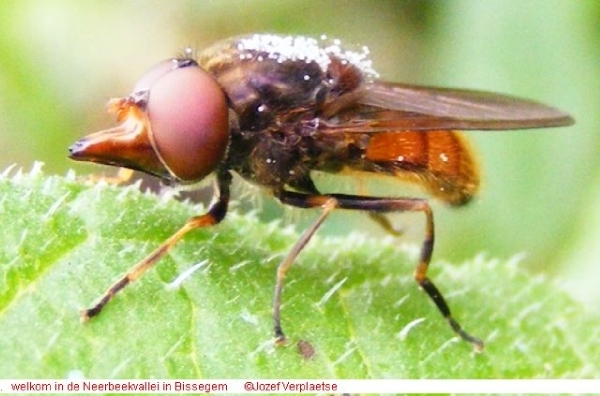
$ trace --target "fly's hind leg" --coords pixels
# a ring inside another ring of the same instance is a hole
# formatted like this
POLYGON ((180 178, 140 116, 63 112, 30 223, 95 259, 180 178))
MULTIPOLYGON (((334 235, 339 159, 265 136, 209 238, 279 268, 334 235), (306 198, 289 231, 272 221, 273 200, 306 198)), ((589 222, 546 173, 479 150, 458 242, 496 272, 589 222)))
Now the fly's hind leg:
POLYGON ((404 198, 387 198, 337 194, 320 195, 286 191, 281 191, 278 196, 279 200, 285 204, 302 208, 323 207, 324 209, 317 221, 307 230, 296 244, 283 262, 278 267, 273 310, 274 328, 277 341, 283 342, 285 337, 281 327, 280 316, 281 296, 285 274, 299 253, 328 215, 335 208, 366 211, 370 213, 372 218, 386 229, 394 230, 389 221, 382 213, 411 211, 424 213, 426 217, 426 233, 421 249, 420 259, 414 275, 416 281, 428 295, 448 322, 452 329, 464 340, 472 344, 476 351, 482 351, 484 344, 480 339, 467 333, 453 317, 444 297, 435 285, 427 276, 427 272, 433 251, 434 239, 434 224, 432 211, 427 201, 422 199, 404 198))
POLYGON ((422 246, 420 260, 415 271, 414 276, 417 282, 428 295, 448 322, 452 329, 464 340, 470 343, 476 352, 480 352, 484 349, 484 344, 482 340, 467 333, 452 315, 449 307, 440 291, 432 281, 427 277, 427 273, 432 255, 434 242, 434 223, 432 210, 427 202, 423 200, 416 200, 416 202, 420 201, 419 209, 412 209, 422 211, 426 214, 426 226, 425 237, 422 246))

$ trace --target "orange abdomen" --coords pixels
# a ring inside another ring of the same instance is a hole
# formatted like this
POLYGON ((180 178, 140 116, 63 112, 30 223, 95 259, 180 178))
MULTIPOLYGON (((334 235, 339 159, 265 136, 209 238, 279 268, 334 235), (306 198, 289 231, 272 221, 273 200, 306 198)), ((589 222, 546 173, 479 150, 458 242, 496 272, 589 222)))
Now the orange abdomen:
POLYGON ((452 205, 461 205, 467 203, 478 190, 479 182, 478 171, 467 142, 459 132, 453 131, 439 130, 441 131, 411 131, 385 132, 372 135, 365 150, 365 159, 378 165, 395 175, 422 185, 431 195, 452 205))

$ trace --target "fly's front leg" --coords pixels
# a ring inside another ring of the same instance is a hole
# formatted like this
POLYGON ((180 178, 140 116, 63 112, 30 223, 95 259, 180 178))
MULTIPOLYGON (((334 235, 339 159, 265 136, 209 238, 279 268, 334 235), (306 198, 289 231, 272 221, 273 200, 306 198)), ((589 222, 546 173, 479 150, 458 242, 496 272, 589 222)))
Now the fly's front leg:
POLYGON ((153 266, 184 236, 189 232, 196 229, 217 224, 225 217, 227 210, 230 195, 229 188, 231 177, 229 173, 223 173, 218 176, 217 183, 218 199, 209 209, 207 213, 203 215, 190 218, 182 227, 145 258, 139 262, 134 266, 105 292, 97 301, 93 307, 80 311, 82 321, 86 321, 99 314, 104 307, 119 291, 123 290, 126 286, 140 277, 149 269, 153 266))
MULTIPOLYGON (((336 203, 331 210, 335 207, 342 209, 359 210, 371 213, 371 217, 386 228, 392 229, 391 225, 381 213, 411 211, 423 212, 426 217, 426 233, 421 249, 420 260, 414 275, 415 279, 434 303, 456 333, 464 340, 472 344, 476 351, 481 351, 484 345, 482 341, 463 330, 459 323, 454 319, 448 305, 443 296, 432 281, 426 276, 433 250, 434 240, 434 224, 432 211, 427 201, 422 199, 404 198, 387 198, 337 194, 325 195, 314 195, 284 191, 278 196, 282 203, 299 207, 312 207, 323 206, 330 200, 336 203)), ((325 210, 317 221, 303 236, 283 263, 279 267, 278 271, 274 311, 275 331, 278 338, 283 338, 283 333, 280 326, 279 313, 281 290, 283 286, 283 277, 293 260, 308 241, 330 210, 325 210)))
POLYGON ((113 176, 101 175, 90 175, 77 178, 83 182, 89 182, 96 183, 103 182, 110 185, 119 185, 124 184, 132 180, 133 175, 134 171, 130 169, 122 167, 118 169, 117 174, 113 176))

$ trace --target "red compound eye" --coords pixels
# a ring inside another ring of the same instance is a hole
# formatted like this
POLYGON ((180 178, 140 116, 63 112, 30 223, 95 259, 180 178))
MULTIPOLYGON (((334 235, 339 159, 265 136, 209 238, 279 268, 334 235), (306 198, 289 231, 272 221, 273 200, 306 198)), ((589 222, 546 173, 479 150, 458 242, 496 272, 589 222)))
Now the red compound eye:
POLYGON ((178 67, 178 59, 168 59, 158 63, 153 66, 138 80, 133 89, 133 93, 150 90, 155 83, 161 78, 178 67))
POLYGON ((200 180, 212 172, 223 159, 229 138, 228 106, 224 92, 214 79, 192 61, 180 60, 168 60, 160 63, 149 70, 135 86, 137 91, 149 90, 146 108, 151 127, 151 135, 156 151, 169 170, 181 180, 190 182, 200 180))

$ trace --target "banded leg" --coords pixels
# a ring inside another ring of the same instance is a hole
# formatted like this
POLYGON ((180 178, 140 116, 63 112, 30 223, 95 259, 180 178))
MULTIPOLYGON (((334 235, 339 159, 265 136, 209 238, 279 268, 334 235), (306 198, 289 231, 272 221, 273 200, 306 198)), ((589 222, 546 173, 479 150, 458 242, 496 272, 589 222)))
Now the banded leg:
POLYGON ((214 225, 220 222, 226 215, 230 195, 229 188, 232 176, 228 173, 223 173, 218 176, 217 183, 217 190, 218 198, 204 215, 192 217, 176 232, 151 253, 133 267, 107 290, 97 301, 93 307, 80 311, 81 320, 84 322, 99 314, 104 307, 119 291, 123 290, 126 286, 140 277, 149 269, 153 266, 184 236, 191 231, 200 228, 214 225))
POLYGON ((410 198, 390 198, 372 197, 338 194, 321 195, 284 191, 278 197, 282 203, 303 208, 318 207, 322 205, 325 209, 312 227, 308 229, 286 258, 278 268, 274 302, 274 321, 276 338, 281 341, 285 339, 280 323, 280 313, 281 295, 285 273, 291 266, 295 258, 327 216, 332 209, 336 208, 365 211, 376 214, 371 216, 377 220, 386 219, 383 223, 385 229, 388 220, 379 213, 393 212, 414 211, 424 212, 426 218, 426 226, 425 237, 421 249, 420 259, 414 274, 415 279, 430 298, 455 332, 464 340, 472 344, 476 351, 481 351, 484 346, 482 341, 466 332, 454 318, 443 296, 432 281, 426 276, 433 250, 434 240, 434 223, 432 210, 426 200, 410 198))

